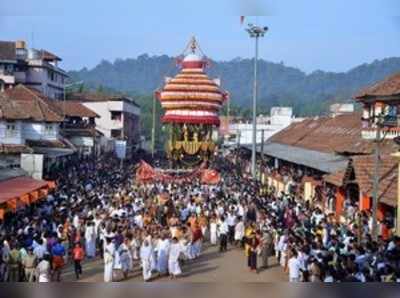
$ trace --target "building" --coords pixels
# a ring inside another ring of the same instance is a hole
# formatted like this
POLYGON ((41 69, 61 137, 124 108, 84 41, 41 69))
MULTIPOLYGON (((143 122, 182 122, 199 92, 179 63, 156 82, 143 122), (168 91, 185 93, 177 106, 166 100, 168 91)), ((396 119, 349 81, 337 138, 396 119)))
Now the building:
POLYGON ((11 88, 19 84, 23 84, 39 91, 49 98, 54 99, 62 99, 64 95, 64 90, 65 82, 68 77, 67 73, 59 67, 59 63, 62 59, 48 51, 43 49, 39 50, 31 48, 28 49, 24 41, 8 42, 10 41, 0 41, 0 91, 11 88))
POLYGON ((95 119, 100 117, 100 116, 79 102, 73 101, 54 101, 54 102, 65 117, 60 128, 60 134, 74 145, 80 155, 94 155, 101 150, 100 147, 100 140, 103 134, 96 129, 95 119))
MULTIPOLYGON (((371 212, 374 193, 374 177, 378 178, 378 211, 377 216, 380 226, 382 235, 394 226, 393 220, 400 212, 395 212, 398 205, 398 164, 392 154, 398 150, 393 138, 398 130, 398 116, 396 108, 400 103, 400 75, 396 75, 365 89, 356 96, 356 100, 364 106, 363 112, 349 112, 335 113, 331 116, 308 119, 298 123, 293 123, 285 129, 272 136, 264 147, 263 154, 268 161, 268 167, 261 169, 265 177, 265 182, 276 188, 277 192, 287 190, 294 185, 300 189, 304 199, 319 205, 327 212, 333 212, 339 220, 343 218, 349 205, 355 206, 362 211, 371 212), (375 152, 376 148, 375 138, 378 127, 378 119, 383 119, 379 125, 382 135, 379 145, 378 171, 376 172, 375 152)), ((257 147, 260 154, 261 148, 257 147)))
POLYGON ((364 89, 355 97, 357 101, 363 105, 362 125, 363 123, 362 136, 363 138, 369 140, 374 140, 377 136, 378 123, 382 121, 382 135, 384 134, 386 139, 393 139, 396 137, 400 136, 400 110, 399 106, 400 102, 399 100, 400 96, 400 73, 399 73, 387 78, 383 81, 364 89))
POLYGON ((353 113, 354 111, 354 104, 350 103, 335 103, 337 104, 332 104, 330 107, 330 112, 331 116, 336 116, 348 113, 353 113))
MULTIPOLYGON (((293 112, 291 107, 271 107, 270 117, 266 117, 261 115, 257 117, 257 132, 256 136, 257 144, 261 144, 264 138, 264 143, 272 136, 283 129, 289 126, 291 123, 301 121, 302 119, 293 117, 293 112)), ((221 129, 223 134, 230 134, 234 136, 228 143, 232 145, 236 145, 238 144, 245 145, 252 144, 252 134, 253 128, 251 122, 241 120, 237 121, 234 119, 230 119, 229 128, 227 128, 226 117, 221 117, 221 129)))
MULTIPOLYGON (((384 80, 362 90, 355 98, 359 103, 363 104, 362 126, 362 138, 374 144, 374 150, 379 149, 379 160, 371 157, 359 160, 359 167, 369 168, 370 170, 365 169, 364 174, 372 172, 370 171, 378 165, 379 176, 378 201, 380 205, 386 205, 397 206, 397 210, 389 210, 396 214, 396 234, 400 237, 400 165, 398 166, 400 161, 399 144, 398 140, 400 135, 400 72, 389 77, 384 80)), ((373 190, 373 182, 365 176, 364 183, 366 189, 373 190)), ((369 200, 368 203, 373 204, 369 200)))
POLYGON ((95 120, 96 128, 103 136, 100 141, 100 151, 114 151, 114 140, 126 140, 128 152, 140 146, 141 139, 140 136, 140 106, 131 98, 124 96, 113 96, 95 93, 74 93, 68 96, 68 100, 76 101, 81 103, 86 107, 95 112, 98 116, 95 120))
POLYGON ((75 147, 60 134, 60 124, 64 121, 64 117, 53 99, 51 100, 35 89, 23 85, 19 85, 15 87, 7 90, 0 94, 0 167, 4 168, 17 167, 21 167, 21 154, 36 154, 43 155, 44 159, 44 166, 46 170, 53 164, 59 161, 59 158, 74 153, 75 147))

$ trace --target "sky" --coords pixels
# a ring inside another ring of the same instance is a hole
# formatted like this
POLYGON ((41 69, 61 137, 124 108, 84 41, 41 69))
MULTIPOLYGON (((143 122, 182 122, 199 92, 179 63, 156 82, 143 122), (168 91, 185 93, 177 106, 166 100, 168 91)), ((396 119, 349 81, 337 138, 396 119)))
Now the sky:
POLYGON ((0 40, 26 40, 29 46, 48 49, 63 58, 62 67, 67 70, 80 69, 84 67, 92 68, 103 59, 113 61, 118 58, 134 58, 141 54, 179 56, 192 36, 196 36, 205 54, 215 60, 229 60, 237 57, 248 58, 254 55, 254 43, 245 31, 246 24, 250 22, 269 27, 269 31, 260 42, 260 58, 275 62, 282 62, 288 66, 297 67, 308 73, 317 70, 341 72, 361 64, 388 57, 400 56, 400 1, 396 0, 214 0, 185 1, 181 0, 57 0, 20 0, 16 1, 0 0, 0 40), (240 24, 240 15, 246 15, 244 26, 240 24))

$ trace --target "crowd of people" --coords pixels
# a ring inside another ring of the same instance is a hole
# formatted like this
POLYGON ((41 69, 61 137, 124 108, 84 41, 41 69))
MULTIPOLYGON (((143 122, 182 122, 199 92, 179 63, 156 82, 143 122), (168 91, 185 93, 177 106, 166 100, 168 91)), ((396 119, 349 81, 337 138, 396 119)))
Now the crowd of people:
POLYGON ((144 281, 150 281, 162 276, 168 276, 172 279, 180 277, 184 270, 183 263, 190 267, 191 261, 200 257, 206 246, 217 246, 220 253, 224 254, 229 248, 242 250, 247 259, 248 270, 256 274, 269 268, 274 257, 287 273, 290 281, 319 282, 375 281, 384 282, 400 281, 400 239, 395 237, 375 241, 371 238, 367 216, 350 218, 344 223, 338 222, 336 217, 303 200, 296 192, 280 193, 246 176, 237 155, 233 154, 223 157, 216 157, 210 165, 221 173, 221 181, 215 185, 202 184, 199 179, 177 183, 169 182, 137 183, 134 176, 135 160, 121 168, 119 162, 111 156, 104 156, 95 161, 78 157, 57 170, 57 190, 44 201, 33 205, 7 217, 0 225, 0 281, 19 281, 38 282, 61 281, 66 267, 73 266, 76 280, 84 274, 86 261, 102 259, 104 266, 104 282, 126 280, 134 270, 140 270, 144 281))

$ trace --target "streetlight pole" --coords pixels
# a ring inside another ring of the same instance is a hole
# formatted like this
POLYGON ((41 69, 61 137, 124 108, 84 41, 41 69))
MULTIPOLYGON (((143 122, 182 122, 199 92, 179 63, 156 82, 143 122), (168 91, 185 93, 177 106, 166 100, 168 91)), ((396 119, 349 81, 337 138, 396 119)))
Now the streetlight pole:
POLYGON ((251 171, 253 179, 256 179, 256 144, 257 128, 256 119, 257 115, 256 111, 257 105, 257 78, 258 46, 259 38, 264 36, 269 27, 262 27, 256 26, 252 24, 249 24, 246 30, 249 34, 251 38, 255 38, 255 48, 254 67, 254 71, 253 94, 253 111, 252 116, 253 114, 252 133, 252 152, 251 167, 251 171))
POLYGON ((151 140, 151 148, 152 158, 154 158, 155 146, 155 134, 156 116, 156 96, 154 93, 153 98, 153 104, 152 119, 152 123, 151 140))
POLYGON ((379 200, 378 198, 379 180, 380 174, 379 176, 380 162, 380 147, 381 131, 380 124, 378 121, 377 126, 375 143, 374 162, 374 169, 373 190, 373 218, 371 235, 374 240, 377 240, 378 231, 377 230, 377 216, 378 204, 379 200))

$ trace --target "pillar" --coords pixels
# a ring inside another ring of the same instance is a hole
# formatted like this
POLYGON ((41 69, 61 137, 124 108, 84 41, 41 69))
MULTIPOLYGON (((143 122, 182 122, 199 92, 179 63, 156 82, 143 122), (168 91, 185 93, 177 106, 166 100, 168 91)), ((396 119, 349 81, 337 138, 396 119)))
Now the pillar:
POLYGON ((397 152, 392 154, 392 156, 396 158, 398 162, 398 171, 397 176, 398 174, 397 193, 397 200, 396 219, 396 235, 400 237, 400 152, 397 152))

